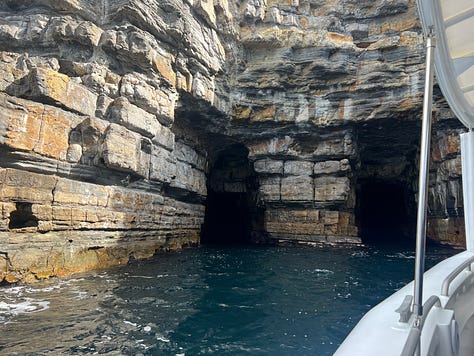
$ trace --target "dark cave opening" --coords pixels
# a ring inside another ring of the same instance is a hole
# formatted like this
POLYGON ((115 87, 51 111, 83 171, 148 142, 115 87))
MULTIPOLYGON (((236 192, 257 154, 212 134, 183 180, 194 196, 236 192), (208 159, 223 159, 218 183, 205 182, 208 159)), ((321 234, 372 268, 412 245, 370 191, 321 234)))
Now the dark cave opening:
POLYGON ((217 152, 208 177, 208 193, 206 203, 205 219, 201 235, 201 244, 245 244, 256 242, 263 233, 262 221, 263 211, 257 204, 258 188, 256 176, 248 159, 248 151, 245 146, 238 144, 233 144, 217 152))
POLYGON ((372 244, 385 243, 402 242, 414 237, 416 224, 416 208, 415 195, 411 188, 405 183, 395 180, 390 180, 364 179, 359 182, 357 192, 357 200, 356 215, 358 222, 361 237, 363 242, 372 244))
POLYGON ((417 160, 420 135, 420 124, 418 120, 412 120, 383 118, 363 123, 357 127, 357 132, 360 162, 357 174, 355 214, 360 236, 365 244, 393 244, 397 245, 411 242, 415 235, 416 227, 416 180, 418 175, 417 160))
POLYGON ((210 191, 207 198, 206 215, 201 242, 203 243, 222 244, 238 244, 250 242, 250 218, 247 203, 246 193, 224 192, 220 192, 210 191))
POLYGON ((9 222, 9 229, 17 229, 31 227, 38 227, 38 218, 33 214, 32 207, 32 203, 20 202, 16 202, 16 209, 10 213, 9 222))

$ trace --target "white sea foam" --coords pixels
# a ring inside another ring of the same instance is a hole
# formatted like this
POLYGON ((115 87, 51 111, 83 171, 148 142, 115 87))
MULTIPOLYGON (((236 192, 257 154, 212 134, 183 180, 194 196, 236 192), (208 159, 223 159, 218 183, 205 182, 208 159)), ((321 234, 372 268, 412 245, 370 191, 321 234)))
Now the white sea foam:
POLYGON ((171 341, 162 335, 158 334, 156 334, 156 340, 159 341, 163 342, 168 343, 171 341))
POLYGON ((408 259, 415 259, 415 255, 411 254, 410 255, 405 253, 399 252, 391 255, 387 255, 386 257, 391 258, 408 259))
POLYGON ((359 251, 351 253, 351 256, 354 257, 368 257, 369 255, 370 254, 366 251, 359 251))
POLYGON ((319 269, 317 268, 312 271, 313 273, 324 274, 333 274, 334 272, 330 270, 326 269, 319 269))
POLYGON ((49 308, 49 301, 37 301, 27 297, 24 301, 13 303, 0 302, 0 314, 17 315, 25 313, 29 313, 41 311, 49 308))
POLYGON ((75 291, 76 295, 75 298, 76 300, 80 300, 88 298, 88 293, 83 291, 77 291, 79 290, 75 291))
POLYGON ((40 289, 32 289, 29 291, 34 292, 38 292, 47 293, 51 292, 55 290, 58 290, 62 287, 59 284, 58 285, 54 285, 40 289))
POLYGON ((2 293, 14 295, 18 295, 23 293, 26 289, 24 286, 17 286, 15 287, 11 287, 2 289, 2 293))

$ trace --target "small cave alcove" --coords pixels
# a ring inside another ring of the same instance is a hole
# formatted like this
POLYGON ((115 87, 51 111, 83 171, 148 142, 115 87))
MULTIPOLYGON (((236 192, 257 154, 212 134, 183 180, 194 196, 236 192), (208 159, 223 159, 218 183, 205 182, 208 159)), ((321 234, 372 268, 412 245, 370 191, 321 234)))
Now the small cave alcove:
POLYGON ((258 204, 258 185, 256 176, 251 164, 248 159, 248 149, 244 146, 237 143, 226 147, 215 154, 216 158, 211 163, 211 167, 208 178, 208 193, 206 203, 205 219, 201 235, 201 244, 246 244, 256 242, 263 233, 262 223, 264 210, 258 204))
POLYGON ((22 202, 16 202, 16 210, 12 211, 9 218, 9 229, 18 229, 32 227, 38 227, 38 218, 33 214, 32 207, 32 203, 22 202))
POLYGON ((357 198, 356 215, 358 222, 361 237, 364 243, 397 243, 405 241, 414 236, 416 223, 416 208, 415 195, 411 188, 404 182, 393 180, 364 179, 359 182, 357 189, 357 198))

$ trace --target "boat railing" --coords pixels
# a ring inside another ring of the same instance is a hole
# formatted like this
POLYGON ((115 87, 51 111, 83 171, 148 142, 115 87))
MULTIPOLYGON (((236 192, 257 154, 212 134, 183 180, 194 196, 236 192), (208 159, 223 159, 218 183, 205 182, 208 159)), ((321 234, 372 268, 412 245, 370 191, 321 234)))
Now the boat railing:
POLYGON ((431 310, 434 306, 441 307, 441 302, 439 297, 435 295, 433 295, 428 298, 428 300, 424 303, 423 308, 423 314, 420 323, 420 329, 422 329, 428 315, 431 310))
POLYGON ((417 351, 421 334, 421 330, 419 329, 420 328, 412 327, 408 336, 407 342, 406 342, 404 347, 400 356, 411 356, 415 355, 416 351, 417 351))
POLYGON ((434 306, 442 307, 441 302, 438 296, 432 295, 423 305, 423 314, 418 324, 412 326, 409 333, 407 340, 400 356, 412 356, 419 353, 419 345, 421 333, 424 324, 429 313, 434 306))
POLYGON ((474 261, 474 256, 465 261, 451 272, 444 280, 442 284, 441 291, 441 295, 446 297, 449 296, 449 289, 450 285, 455 278, 461 273, 465 270, 467 269, 467 271, 471 271, 471 265, 474 261))
MULTIPOLYGON (((423 326, 432 308, 436 306, 442 308, 441 300, 437 295, 433 295, 427 299, 423 305, 422 309, 423 313, 421 318, 415 321, 411 328, 406 343, 400 356, 411 356, 419 354, 419 343, 423 326)), ((449 289, 451 284, 455 279, 458 276, 464 271, 471 271, 474 260, 474 255, 463 262, 444 278, 441 287, 441 296, 445 297, 449 297, 449 289)), ((397 311, 402 315, 401 310, 406 311, 406 304, 410 302, 413 296, 407 296, 401 306, 397 311)), ((405 314, 405 320, 400 319, 401 322, 408 322, 405 314)))

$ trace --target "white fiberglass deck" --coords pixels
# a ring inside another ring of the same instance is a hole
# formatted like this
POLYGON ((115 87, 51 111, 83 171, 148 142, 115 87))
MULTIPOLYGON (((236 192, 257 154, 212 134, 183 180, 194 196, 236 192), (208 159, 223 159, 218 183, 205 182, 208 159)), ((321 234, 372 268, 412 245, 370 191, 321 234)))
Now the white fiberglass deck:
MULTIPOLYGON (((435 351, 437 347, 451 347, 450 340, 444 340, 439 334, 433 335, 439 331, 439 325, 451 328, 451 321, 454 315, 460 314, 460 318, 456 318, 460 337, 460 355, 474 355, 474 350, 471 346, 472 318, 474 314, 474 292, 472 280, 474 273, 466 270, 460 273, 456 279, 450 284, 448 297, 442 296, 441 291, 443 282, 451 272, 468 260, 474 257, 474 253, 465 251, 443 261, 425 273, 424 286, 424 302, 432 295, 437 295, 441 302, 442 307, 433 307, 423 329, 421 345, 423 355, 429 354, 431 355, 448 356, 456 353, 447 353, 442 349, 435 351)), ((379 304, 363 317, 336 352, 336 356, 372 355, 397 356, 401 355, 411 329, 412 322, 404 323, 399 322, 400 315, 395 311, 402 303, 406 295, 413 294, 413 281, 379 304)))

